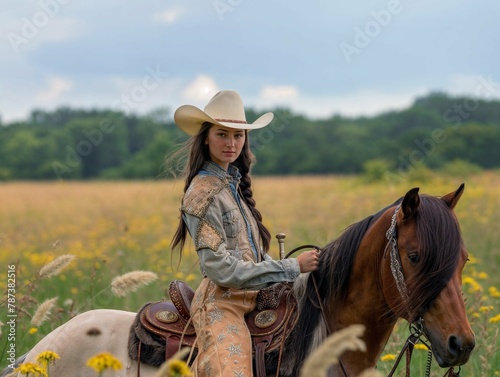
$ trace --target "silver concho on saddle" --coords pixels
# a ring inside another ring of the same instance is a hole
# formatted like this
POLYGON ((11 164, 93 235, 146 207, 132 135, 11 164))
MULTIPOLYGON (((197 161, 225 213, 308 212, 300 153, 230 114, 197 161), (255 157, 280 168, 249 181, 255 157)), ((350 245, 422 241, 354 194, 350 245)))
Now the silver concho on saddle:
MULTIPOLYGON (((171 282, 169 288, 169 294, 172 301, 162 301, 145 304, 139 311, 131 327, 129 339, 129 354, 132 359, 151 365, 158 366, 171 357, 182 347, 192 347, 196 339, 195 329, 190 320, 190 306, 195 292, 186 283, 177 280, 171 282)), ((252 337, 254 355, 256 360, 257 376, 265 375, 264 354, 282 348, 287 337, 297 322, 296 300, 290 283, 277 283, 260 291, 257 297, 257 305, 255 310, 246 316, 246 323, 252 337)))
POLYGON ((196 333, 194 327, 191 323, 189 310, 191 301, 194 295, 193 291, 186 283, 179 281, 175 281, 170 284, 169 293, 172 301, 160 301, 145 304, 139 311, 131 327, 128 348, 130 357, 135 360, 139 360, 147 365, 159 366, 167 359, 171 357, 183 346, 192 347, 196 339, 196 333))

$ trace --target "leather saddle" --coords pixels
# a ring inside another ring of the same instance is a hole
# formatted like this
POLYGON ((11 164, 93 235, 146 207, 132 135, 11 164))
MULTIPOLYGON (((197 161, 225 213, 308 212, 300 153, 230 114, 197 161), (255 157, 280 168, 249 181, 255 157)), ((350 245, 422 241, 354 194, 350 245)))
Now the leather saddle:
MULTIPOLYGON (((131 348, 131 339, 129 339, 129 354, 134 359, 154 365, 159 365, 170 358, 183 347, 194 347, 196 338, 196 333, 190 319, 190 308, 194 293, 193 289, 183 281, 175 280, 170 283, 169 290, 171 301, 159 301, 146 304, 141 308, 131 329, 130 338, 138 338, 139 345, 131 348), (158 349, 163 351, 159 361, 151 362, 142 353, 158 353, 158 349), (148 333, 145 340, 141 333, 144 329, 148 333), (151 336, 154 341, 149 341, 151 336)), ((288 283, 278 283, 260 291, 257 297, 256 309, 245 317, 246 323, 252 337, 253 348, 256 370, 256 376, 265 376, 264 354, 277 350, 282 351, 285 340, 297 322, 296 298, 293 293, 292 285, 288 283)))

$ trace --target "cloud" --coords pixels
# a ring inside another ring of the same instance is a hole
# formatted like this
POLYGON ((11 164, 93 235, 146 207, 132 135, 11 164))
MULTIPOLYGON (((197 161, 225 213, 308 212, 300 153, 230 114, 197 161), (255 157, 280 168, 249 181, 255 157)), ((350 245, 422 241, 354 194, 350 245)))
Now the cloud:
POLYGON ((296 87, 291 85, 285 86, 273 86, 267 85, 262 88, 260 96, 263 100, 267 100, 271 101, 276 104, 278 104, 281 102, 284 104, 288 103, 297 99, 299 95, 299 91, 296 87))
POLYGON ((485 81, 489 81, 488 76, 474 75, 458 74, 450 77, 448 86, 446 92, 453 95, 457 95, 482 96, 486 98, 493 96, 497 98, 500 97, 500 93, 494 93, 494 90, 489 92, 483 90, 485 81))
POLYGON ((184 98, 188 101, 199 104, 199 103, 203 103, 204 105, 220 90, 217 85, 215 81, 212 77, 205 75, 199 75, 183 90, 182 94, 184 98))
POLYGON ((341 95, 337 94, 332 94, 320 95, 300 92, 295 86, 265 86, 257 97, 253 101, 250 99, 249 106, 254 106, 261 109, 267 109, 279 106, 285 106, 296 112, 300 113, 312 118, 326 118, 336 114, 355 117, 360 116, 372 116, 387 111, 404 109, 410 106, 417 96, 421 96, 428 93, 428 88, 417 88, 413 90, 397 92, 384 92, 383 90, 367 89, 352 92, 341 95))
POLYGON ((330 114, 340 114, 346 116, 371 116, 379 114, 386 111, 399 110, 409 107, 417 96, 425 95, 429 91, 425 88, 398 92, 392 92, 375 89, 365 89, 343 95, 328 97, 322 100, 321 98, 313 98, 310 105, 313 109, 316 101, 320 107, 327 111, 329 108, 330 114))
POLYGON ((49 104, 58 101, 61 97, 61 95, 69 91, 73 86, 72 82, 64 78, 60 77, 53 76, 48 79, 48 88, 42 91, 37 94, 36 99, 43 104, 49 104))
POLYGON ((180 7, 175 7, 160 12, 154 13, 152 16, 153 20, 154 20, 166 23, 171 24, 177 21, 181 15, 185 13, 185 9, 180 7))

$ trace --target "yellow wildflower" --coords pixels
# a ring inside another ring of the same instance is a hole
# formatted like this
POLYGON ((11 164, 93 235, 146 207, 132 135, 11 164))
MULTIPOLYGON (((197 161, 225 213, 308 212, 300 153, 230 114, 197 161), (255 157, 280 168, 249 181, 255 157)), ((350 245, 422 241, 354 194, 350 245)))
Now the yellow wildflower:
POLYGON ((183 348, 172 356, 167 362, 163 363, 159 370, 153 377, 188 377, 192 376, 188 365, 182 360, 189 354, 190 350, 189 348, 183 348))
POLYGON ((477 274, 477 278, 480 279, 485 280, 489 278, 488 274, 484 272, 480 272, 477 274))
POLYGON ((16 370, 14 371, 27 376, 31 374, 35 377, 40 376, 44 377, 48 377, 47 373, 44 367, 42 367, 34 363, 28 362, 29 363, 24 363, 19 366, 19 367, 15 369, 16 370))
POLYGON ((51 363, 55 362, 55 360, 60 358, 58 354, 52 351, 44 351, 38 355, 36 359, 38 363, 46 367, 47 366, 51 363))
POLYGON ((175 273, 175 278, 178 279, 183 279, 185 278, 185 274, 182 272, 180 271, 175 273))
POLYGON ((490 306, 481 306, 479 309, 480 312, 489 312, 493 310, 493 306, 489 305, 490 306))
POLYGON ((416 343, 418 344, 415 344, 414 348, 418 350, 428 350, 428 348, 425 344, 421 343, 416 343))
POLYGON ((28 334, 32 335, 38 332, 38 328, 34 327, 32 327, 28 330, 28 334))
POLYGON ((477 258, 470 254, 469 255, 469 259, 468 264, 472 265, 473 264, 477 264, 481 262, 480 259, 477 258))
POLYGON ((500 322, 500 314, 498 315, 497 315, 489 319, 489 322, 492 323, 496 323, 500 322))
POLYGON ((396 355, 394 354, 387 354, 383 356, 382 356, 380 360, 383 361, 394 361, 396 359, 396 355))
POLYGON ((122 363, 115 357, 109 353, 105 352, 96 355, 88 359, 86 365, 92 368, 100 373, 107 369, 115 370, 119 370, 123 369, 122 363))
POLYGON ((167 361, 166 372, 166 377, 189 377, 192 375, 189 367, 184 361, 176 359, 171 359, 167 361))
POLYGON ((488 290, 491 297, 498 298, 500 297, 500 292, 496 287, 492 286, 491 286, 488 290))
POLYGON ((476 280, 471 277, 464 277, 463 280, 463 284, 465 285, 469 285, 470 287, 469 292, 475 292, 482 291, 482 287, 481 286, 476 280))

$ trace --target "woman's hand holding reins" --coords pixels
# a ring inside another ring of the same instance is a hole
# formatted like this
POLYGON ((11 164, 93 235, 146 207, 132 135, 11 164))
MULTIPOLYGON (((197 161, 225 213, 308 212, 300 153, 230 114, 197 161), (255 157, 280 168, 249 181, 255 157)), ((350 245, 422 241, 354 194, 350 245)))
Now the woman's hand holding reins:
POLYGON ((310 272, 314 271, 318 269, 319 261, 319 254, 318 250, 314 249, 304 252, 297 257, 297 259, 299 263, 301 273, 310 272))

